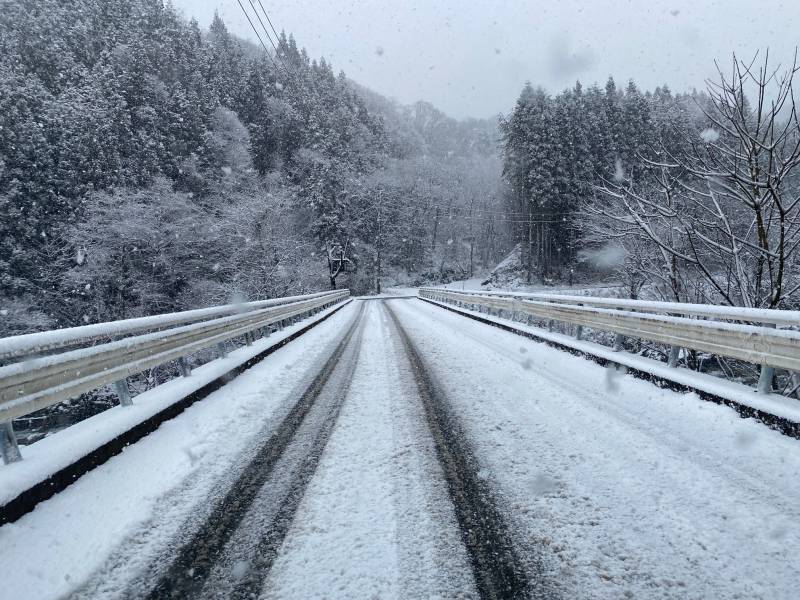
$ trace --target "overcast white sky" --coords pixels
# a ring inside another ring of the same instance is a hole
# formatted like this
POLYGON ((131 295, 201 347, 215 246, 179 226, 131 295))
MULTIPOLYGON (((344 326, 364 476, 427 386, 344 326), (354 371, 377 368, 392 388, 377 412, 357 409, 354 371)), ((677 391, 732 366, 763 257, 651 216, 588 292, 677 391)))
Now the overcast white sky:
MULTIPOLYGON (((393 0, 261 0, 277 28, 291 32, 312 57, 323 56, 356 81, 405 103, 426 99, 454 117, 485 117, 510 111, 526 79, 555 93, 578 78, 585 82, 604 82, 610 73, 621 85, 631 77, 645 89, 667 82, 674 91, 703 86, 703 81, 714 73, 713 59, 728 60, 734 51, 746 57, 768 45, 773 56, 787 62, 800 42, 800 0, 514 0, 393 0)), ((256 40, 236 0, 172 0, 175 6, 207 27, 216 9, 234 33, 256 40)))

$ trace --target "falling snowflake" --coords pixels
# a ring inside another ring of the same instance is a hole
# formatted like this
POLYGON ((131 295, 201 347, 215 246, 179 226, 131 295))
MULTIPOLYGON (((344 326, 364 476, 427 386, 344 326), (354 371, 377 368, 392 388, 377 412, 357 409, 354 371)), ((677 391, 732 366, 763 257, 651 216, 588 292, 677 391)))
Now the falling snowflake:
POLYGON ((625 179, 625 175, 621 158, 617 158, 615 162, 615 170, 613 178, 617 182, 623 182, 625 179))
POLYGON ((703 141, 707 144, 713 143, 717 141, 720 137, 718 131, 712 128, 706 128, 700 132, 700 136, 703 141))

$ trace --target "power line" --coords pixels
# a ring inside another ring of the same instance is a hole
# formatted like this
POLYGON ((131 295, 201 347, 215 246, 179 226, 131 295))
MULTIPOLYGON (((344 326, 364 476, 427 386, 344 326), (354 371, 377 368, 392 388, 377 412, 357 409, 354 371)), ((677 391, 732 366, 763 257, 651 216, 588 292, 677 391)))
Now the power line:
POLYGON ((272 23, 270 18, 263 6, 261 0, 258 0, 259 5, 261 5, 262 10, 275 36, 275 39, 278 40, 280 39, 275 28, 272 23))
POLYGON ((488 217, 479 215, 459 214, 457 213, 468 213, 469 209, 461 207, 457 207, 443 208, 432 203, 427 205, 415 204, 412 202, 404 202, 400 200, 380 200, 381 204, 398 210, 412 208, 429 210, 438 208, 446 213, 442 218, 450 220, 455 219, 466 221, 518 224, 563 224, 568 222, 567 218, 556 219, 539 217, 539 216, 521 219, 511 218, 502 218, 488 217))
POLYGON ((236 0, 242 11, 245 15, 252 29, 268 57, 269 57, 275 67, 278 68, 277 64, 270 54, 260 35, 253 22, 249 14, 243 5, 241 0, 236 0))
MULTIPOLYGON (((270 35, 255 5, 254 0, 249 0, 251 6, 258 20, 262 30, 271 44, 275 51, 275 57, 280 63, 284 74, 288 80, 294 80, 298 85, 302 85, 300 77, 295 68, 290 68, 287 62, 270 35)), ((279 42, 280 38, 277 33, 268 14, 265 9, 261 0, 257 1, 275 36, 275 40, 279 42)), ((252 29, 256 31, 255 25, 248 16, 252 29)), ((278 65, 270 54, 271 62, 278 68, 278 65)), ((266 47, 262 41, 262 45, 269 56, 269 53, 266 47)), ((248 15, 247 11, 242 6, 242 10, 248 15)), ((241 6, 241 1, 237 0, 241 6)), ((256 35, 260 37, 257 31, 256 35)))
MULTIPOLYGON (((251 6, 267 38, 275 51, 276 58, 280 61, 284 68, 286 71, 288 68, 286 64, 280 54, 276 45, 265 26, 263 21, 259 13, 252 0, 250 0, 251 6)), ((270 20, 260 0, 258 0, 258 3, 268 20, 270 20)))

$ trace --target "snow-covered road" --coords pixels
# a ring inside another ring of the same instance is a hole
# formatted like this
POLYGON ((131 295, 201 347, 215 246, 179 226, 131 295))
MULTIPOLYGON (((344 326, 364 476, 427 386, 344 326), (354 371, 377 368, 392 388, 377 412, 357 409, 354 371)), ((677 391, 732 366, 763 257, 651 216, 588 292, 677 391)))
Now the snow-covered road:
MULTIPOLYGON (((0 598, 112 597, 445 598, 488 596, 492 577, 480 555, 485 526, 499 527, 510 539, 511 553, 498 547, 487 560, 515 560, 536 598, 795 598, 800 546, 800 444, 720 406, 666 390, 418 300, 354 302, 79 481, 15 523, 0 527, 0 598), (452 421, 450 431, 438 430, 430 403, 438 403, 452 421), (474 511, 498 514, 466 526, 474 511), (456 430, 462 442, 447 439, 456 430)), ((501 591, 498 597, 520 597, 520 589, 501 591)))
POLYGON ((795 598, 800 557, 794 549, 800 547, 800 445, 752 421, 740 419, 733 410, 669 391, 576 357, 421 302, 395 304, 395 309, 459 414, 483 466, 498 489, 521 546, 542 554, 552 582, 559 582, 565 598, 795 598))

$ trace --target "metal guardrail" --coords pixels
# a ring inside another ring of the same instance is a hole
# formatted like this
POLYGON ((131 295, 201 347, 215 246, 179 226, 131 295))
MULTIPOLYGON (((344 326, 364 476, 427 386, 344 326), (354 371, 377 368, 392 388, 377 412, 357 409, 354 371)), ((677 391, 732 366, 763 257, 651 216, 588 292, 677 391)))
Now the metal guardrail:
POLYGON ((761 365, 758 391, 770 394, 775 367, 792 372, 795 381, 800 370, 800 330, 778 329, 778 325, 800 327, 800 312, 702 305, 539 294, 522 294, 455 291, 436 288, 420 288, 420 297, 483 312, 507 312, 514 320, 524 315, 529 322, 534 319, 547 321, 550 331, 557 321, 576 325, 576 338, 581 339, 585 327, 617 334, 613 348, 621 350, 625 336, 670 345, 668 365, 677 367, 680 348, 687 348, 761 365))
POLYGON ((224 316, 249 312, 262 308, 284 305, 298 301, 329 296, 335 292, 328 291, 305 295, 236 304, 231 304, 167 314, 135 318, 48 331, 16 336, 0 339, 0 362, 59 349, 83 345, 100 340, 108 341, 119 337, 202 321, 224 316))
POLYGON ((251 345, 258 330, 264 336, 270 335, 272 325, 282 329, 284 324, 320 311, 347 298, 350 290, 338 290, 303 296, 224 306, 12 337, 0 340, 0 357, 6 360, 13 357, 17 362, 0 367, 0 451, 6 463, 21 459, 11 422, 17 418, 112 383, 122 406, 132 404, 126 377, 177 359, 182 376, 189 376, 192 372, 185 357, 213 346, 220 356, 226 356, 225 342, 243 335, 247 345, 251 345), (114 341, 96 344, 97 340, 123 337, 114 341), (48 356, 40 355, 55 350, 65 350, 48 356))
POLYGON ((687 303, 652 301, 541 293, 446 290, 442 288, 421 288, 421 290, 452 291, 472 295, 503 298, 516 298, 524 300, 602 308, 625 309, 637 312, 652 313, 666 313, 688 317, 704 317, 716 320, 800 327, 800 311, 766 309, 687 303))

